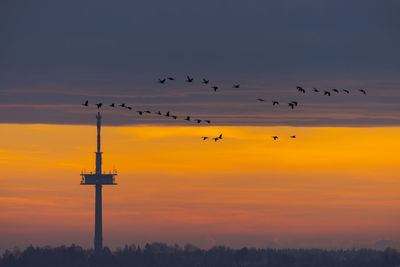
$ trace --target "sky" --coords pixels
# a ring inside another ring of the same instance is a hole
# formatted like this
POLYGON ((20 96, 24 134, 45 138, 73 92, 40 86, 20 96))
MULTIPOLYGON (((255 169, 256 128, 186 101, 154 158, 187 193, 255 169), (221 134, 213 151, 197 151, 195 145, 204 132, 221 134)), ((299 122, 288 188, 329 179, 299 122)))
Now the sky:
POLYGON ((223 244, 235 247, 249 246, 346 248, 387 244, 400 247, 398 224, 400 207, 397 151, 400 120, 400 63, 399 2, 394 0, 378 1, 286 1, 236 0, 172 1, 38 0, 5 0, 0 2, 0 132, 0 166, 3 172, 0 193, 0 249, 31 244, 56 245, 75 243, 91 248, 93 237, 94 188, 79 185, 81 171, 94 169, 96 103, 102 101, 104 169, 119 169, 118 185, 104 188, 104 243, 114 248, 129 243, 160 241, 171 243, 192 243, 201 247, 223 244), (139 115, 136 110, 168 111, 179 117, 175 120, 153 114, 139 115), (200 136, 217 136, 222 133, 223 140, 202 142, 200 136), (132 110, 106 106, 115 102, 132 106, 132 110), (199 124, 182 120, 187 116, 204 120, 199 124), (170 76, 176 79, 160 85, 158 79, 170 76), (287 105, 292 100, 300 104, 293 110, 287 105), (187 75, 194 77, 193 83, 184 82, 187 75), (295 86, 302 86, 307 93, 299 93, 295 86), (207 86, 200 82, 203 78, 211 80, 207 86), (332 92, 330 97, 322 95, 326 89, 332 92), (280 106, 272 106, 272 100, 279 100, 280 106), (276 143, 271 139, 274 134, 280 136, 276 143), (80 105, 88 99, 90 107, 80 105), (315 86, 321 93, 311 92, 315 86), (213 93, 213 85, 220 87, 213 93))
MULTIPOLYGON (((383 247, 376 245, 385 240, 384 244, 399 247, 400 235, 398 226, 400 201, 398 190, 400 183, 398 176, 399 128, 289 127, 243 127, 231 126, 208 127, 142 126, 102 127, 103 171, 117 169, 116 186, 103 186, 103 221, 104 245, 115 248, 134 243, 143 245, 147 242, 163 242, 182 245, 189 243, 208 249, 214 245, 265 247, 324 248, 383 247), (201 141, 199 135, 215 136, 223 132, 223 139, 216 142, 212 140, 201 141), (273 141, 272 135, 280 136, 279 141, 273 141), (287 137, 297 133, 297 140, 287 137)), ((12 246, 77 244, 92 248, 94 227, 94 186, 80 185, 80 171, 94 171, 96 140, 96 128, 91 126, 2 124, 0 128, 2 133, 0 159, 2 173, 0 193, 0 248, 4 249, 12 246)))
MULTIPOLYGON (((171 111, 179 115, 206 116, 219 125, 322 126, 399 126, 399 69, 400 19, 397 15, 399 1, 235 1, 114 1, 6 1, 0 3, 0 80, 0 123, 15 123, 91 124, 79 104, 87 99, 92 103, 126 102, 136 109, 171 111), (341 94, 329 98, 316 94, 298 95, 295 88, 298 84, 309 90, 314 87, 324 90, 348 88, 352 92, 349 96, 341 94), (220 86, 219 92, 214 95, 211 88, 200 83, 201 78, 210 79, 210 84, 220 86), (157 78, 174 76, 177 80, 164 85, 157 84, 157 78), (301 101, 300 107, 293 112, 287 108, 287 101, 301 101), (283 101, 280 110, 272 110, 269 105, 273 99, 283 101), (367 89, 368 95, 362 98, 357 92, 359 88, 367 89), (187 75, 195 77, 193 85, 184 82, 187 75), (263 106, 256 102, 255 98, 264 98, 269 102, 263 106), (232 84, 241 84, 240 90, 233 89, 232 84)), ((161 123, 171 125, 170 121, 143 120, 134 112, 115 112, 107 124, 122 125, 149 123, 161 123)))

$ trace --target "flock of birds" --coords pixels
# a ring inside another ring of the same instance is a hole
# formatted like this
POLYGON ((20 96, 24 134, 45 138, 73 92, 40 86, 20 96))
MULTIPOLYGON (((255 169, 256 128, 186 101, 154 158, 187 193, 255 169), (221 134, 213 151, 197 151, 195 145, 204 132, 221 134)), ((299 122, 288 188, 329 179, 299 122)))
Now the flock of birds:
MULTIPOLYGON (((149 110, 137 110, 136 112, 141 116, 145 114, 153 114, 157 115, 174 119, 178 119, 178 116, 176 115, 171 114, 169 110, 165 113, 160 112, 162 111, 153 112, 149 110)), ((187 121, 191 121, 199 124, 202 122, 209 124, 211 123, 211 121, 207 119, 206 120, 200 119, 192 119, 191 116, 185 116, 184 120, 187 121)), ((126 103, 116 104, 117 103, 112 103, 107 106, 114 108, 120 107, 130 110, 134 109, 130 106, 126 105, 126 103)), ((94 103, 98 110, 105 106, 104 105, 103 103, 94 103)), ((81 104, 82 106, 89 107, 89 102, 87 99, 85 102, 81 104)))
MULTIPOLYGON (((174 119, 178 119, 178 116, 172 114, 168 110, 165 114, 160 111, 154 112, 147 110, 137 110, 136 112, 141 116, 145 114, 154 114, 156 115, 174 119)), ((326 96, 331 96, 332 93, 338 94, 341 92, 337 89, 325 90, 320 90, 316 88, 312 88, 312 93, 322 93, 326 96)), ((191 121, 200 124, 201 122, 209 124, 212 122, 210 120, 196 119, 192 119, 191 116, 185 116, 184 121, 191 121)), ((127 109, 132 110, 133 108, 125 103, 118 104, 112 103, 107 105, 112 108, 116 108, 118 107, 127 109)), ((216 142, 222 139, 222 133, 218 137, 214 137, 204 136, 201 137, 203 141, 208 140, 213 140, 216 142)), ((157 83, 164 84, 168 81, 175 81, 175 77, 168 77, 166 78, 159 78, 157 83)), ((292 110, 299 105, 298 101, 292 101, 287 104, 292 110)), ((306 91, 302 86, 296 86, 296 90, 301 93, 305 95, 306 91)), ((188 83, 193 83, 195 78, 187 76, 185 81, 188 83)), ((202 84, 207 85, 211 82, 209 81, 211 80, 203 78, 201 82, 202 84)), ((277 100, 272 100, 272 106, 278 106, 281 102, 277 100)), ((96 108, 101 109, 105 105, 102 103, 95 103, 96 108)), ((219 86, 213 84, 210 88, 217 92, 219 86)), ((362 93, 363 95, 367 94, 366 90, 362 89, 358 89, 358 92, 362 93)), ((89 105, 89 101, 87 99, 82 105, 86 107, 90 106, 89 105)), ((236 89, 240 88, 240 84, 233 84, 232 88, 236 89)), ((350 94, 350 90, 346 89, 340 90, 346 94, 350 94)), ((255 99, 260 102, 265 102, 265 99, 261 98, 255 99)), ((271 136, 274 141, 278 140, 279 136, 271 136)), ((293 140, 297 136, 293 135, 289 137, 293 140)))
MULTIPOLYGON (((175 78, 171 77, 166 77, 168 78, 159 78, 158 81, 161 84, 165 84, 167 80, 171 81, 175 81, 175 78)), ((194 78, 189 76, 187 76, 185 81, 189 83, 192 83, 194 80, 194 78)), ((203 78, 202 80, 202 84, 208 85, 210 81, 211 80, 207 79, 203 78)), ((215 93, 219 88, 219 86, 213 85, 210 88, 214 90, 215 93)), ((240 84, 233 84, 232 88, 240 88, 240 84)))
MULTIPOLYGON (((306 93, 305 89, 299 86, 296 87, 296 88, 299 92, 304 93, 306 93)), ((328 90, 323 91, 324 95, 331 96, 331 92, 328 90)), ((367 94, 365 90, 363 89, 358 89, 358 91, 365 95, 367 94)), ((343 89, 341 90, 347 94, 351 93, 350 92, 350 91, 346 89, 343 89)), ((321 91, 316 88, 313 88, 313 92, 318 93, 321 91)), ((339 92, 339 90, 337 89, 332 89, 333 92, 338 94, 339 92)))
MULTIPOLYGON (((332 92, 338 94, 341 92, 337 89, 332 89, 330 90, 324 90, 323 93, 326 96, 331 96, 332 92)), ((292 109, 293 109, 298 106, 298 102, 296 101, 292 101, 288 103, 288 106, 292 109)), ((299 86, 296 87, 296 88, 298 92, 305 94, 307 92, 306 91, 303 87, 299 86)), ((281 103, 280 102, 276 100, 272 100, 272 104, 273 106, 277 106, 281 103)), ((317 93, 323 92, 316 88, 313 88, 312 92, 317 93)), ((363 89, 358 89, 359 92, 365 95, 368 93, 363 89)), ((350 90, 346 89, 344 89, 340 90, 347 94, 350 94, 350 90)), ((260 102, 264 102, 266 100, 262 98, 257 98, 256 100, 260 102)))

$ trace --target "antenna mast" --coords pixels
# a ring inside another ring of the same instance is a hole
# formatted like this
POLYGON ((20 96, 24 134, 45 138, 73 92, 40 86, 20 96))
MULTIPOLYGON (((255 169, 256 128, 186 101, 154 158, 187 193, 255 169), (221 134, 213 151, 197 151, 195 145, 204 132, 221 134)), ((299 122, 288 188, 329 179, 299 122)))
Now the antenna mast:
POLYGON ((97 121, 97 152, 95 152, 96 156, 96 169, 95 174, 89 174, 82 172, 81 175, 82 176, 81 185, 95 185, 95 230, 94 245, 95 251, 101 251, 103 247, 102 221, 102 185, 116 185, 115 181, 115 177, 117 174, 115 170, 111 173, 107 174, 102 174, 102 163, 101 140, 101 121, 102 117, 99 111, 96 117, 97 121))

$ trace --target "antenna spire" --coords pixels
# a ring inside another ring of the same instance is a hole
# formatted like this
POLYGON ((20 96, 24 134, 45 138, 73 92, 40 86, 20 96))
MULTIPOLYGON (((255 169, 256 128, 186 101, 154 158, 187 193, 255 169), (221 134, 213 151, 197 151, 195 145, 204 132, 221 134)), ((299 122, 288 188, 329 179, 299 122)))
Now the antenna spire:
POLYGON ((99 111, 96 117, 97 121, 97 143, 96 162, 96 174, 101 174, 102 172, 102 161, 101 142, 101 121, 102 117, 100 114, 100 112, 99 111))

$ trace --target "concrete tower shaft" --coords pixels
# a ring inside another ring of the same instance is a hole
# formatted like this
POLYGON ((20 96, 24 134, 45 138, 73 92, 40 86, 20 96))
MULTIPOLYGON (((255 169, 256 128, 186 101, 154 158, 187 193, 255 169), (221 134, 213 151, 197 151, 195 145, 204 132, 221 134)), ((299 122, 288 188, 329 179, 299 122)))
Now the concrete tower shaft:
POLYGON ((102 184, 96 184, 95 189, 95 227, 94 246, 96 251, 102 250, 103 246, 102 223, 102 184))

